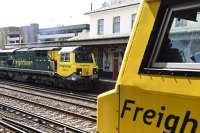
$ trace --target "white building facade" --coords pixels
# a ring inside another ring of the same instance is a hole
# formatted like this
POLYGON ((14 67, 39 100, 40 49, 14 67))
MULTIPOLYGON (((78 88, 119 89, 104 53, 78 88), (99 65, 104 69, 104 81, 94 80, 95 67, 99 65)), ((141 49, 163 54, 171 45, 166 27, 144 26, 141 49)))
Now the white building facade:
POLYGON ((90 12, 86 13, 90 18, 90 37, 110 36, 118 36, 129 35, 131 31, 133 23, 134 22, 137 11, 137 10, 139 3, 132 1, 125 1, 123 2, 118 2, 114 4, 111 5, 107 4, 107 6, 101 8, 90 12))
MULTIPOLYGON (((126 37, 128 38, 131 32, 132 28, 135 18, 139 4, 139 3, 132 0, 110 0, 110 2, 105 2, 102 4, 102 8, 90 11, 91 12, 86 13, 84 13, 90 17, 90 32, 89 37, 92 38, 102 38, 106 39, 111 38, 117 38, 126 37)), ((116 79, 118 75, 121 65, 123 57, 127 44, 126 42, 122 45, 115 44, 111 45, 107 45, 100 48, 99 47, 96 55, 97 59, 97 63, 102 74, 104 78, 111 78, 116 79)))

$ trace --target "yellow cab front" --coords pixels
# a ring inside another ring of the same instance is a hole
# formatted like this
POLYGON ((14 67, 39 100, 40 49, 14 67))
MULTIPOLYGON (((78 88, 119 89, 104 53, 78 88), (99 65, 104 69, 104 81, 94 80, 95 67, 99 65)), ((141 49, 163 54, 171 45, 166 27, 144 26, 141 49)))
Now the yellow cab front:
POLYGON ((200 0, 141 0, 137 15, 125 54, 118 79, 114 89, 98 96, 97 127, 97 132, 102 133, 200 133, 200 0))

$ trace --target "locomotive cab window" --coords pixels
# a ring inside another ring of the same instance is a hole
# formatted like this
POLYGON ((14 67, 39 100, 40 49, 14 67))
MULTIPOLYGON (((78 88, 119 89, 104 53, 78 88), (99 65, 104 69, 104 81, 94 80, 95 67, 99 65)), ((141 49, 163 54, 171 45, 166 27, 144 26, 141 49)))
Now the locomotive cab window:
POLYGON ((78 63, 93 63, 93 61, 92 54, 89 52, 76 52, 75 55, 75 62, 78 63))
POLYGON ((69 62, 70 60, 70 54, 68 53, 61 53, 60 57, 62 58, 60 58, 61 62, 69 62))
POLYGON ((163 16, 161 28, 160 27, 155 40, 153 43, 151 48, 147 49, 145 57, 143 58, 151 58, 147 62, 144 71, 149 73, 151 70, 152 72, 165 73, 166 71, 167 74, 174 73, 172 74, 183 72, 182 74, 187 75, 187 72, 200 72, 200 3, 196 4, 188 4, 184 6, 179 7, 179 6, 168 8, 163 16), (148 51, 150 55, 146 54, 148 51))

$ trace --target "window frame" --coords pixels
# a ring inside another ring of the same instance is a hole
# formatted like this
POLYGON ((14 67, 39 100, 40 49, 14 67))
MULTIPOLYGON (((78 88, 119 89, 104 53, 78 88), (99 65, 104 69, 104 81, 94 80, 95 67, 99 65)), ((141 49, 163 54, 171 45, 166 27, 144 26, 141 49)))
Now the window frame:
POLYGON ((132 30, 134 22, 135 22, 136 14, 131 14, 131 30, 132 30))
POLYGON ((81 52, 75 52, 75 63, 83 63, 87 64, 91 63, 89 64, 94 63, 94 59, 92 53, 93 52, 90 52, 86 53, 87 54, 86 55, 90 56, 91 61, 89 62, 88 60, 88 62, 81 60, 80 60, 81 59, 77 57, 79 53, 82 57, 81 53, 82 54, 85 54, 85 53, 81 52), (78 58, 79 60, 77 60, 78 58), (89 54, 88 55, 88 53, 89 53, 89 54))
POLYGON ((70 53, 61 53, 60 56, 60 62, 70 62, 70 53), (62 55, 66 55, 64 56, 68 55, 68 60, 65 59, 67 58, 62 59, 62 55))
POLYGON ((157 59, 160 48, 165 35, 171 27, 172 25, 172 21, 170 25, 170 19, 174 18, 172 17, 171 17, 173 12, 176 11, 184 10, 189 9, 200 7, 200 2, 189 2, 186 4, 177 4, 173 6, 166 8, 160 9, 160 11, 158 15, 155 23, 153 33, 152 31, 151 36, 148 44, 138 73, 141 74, 157 74, 168 75, 187 76, 200 76, 200 63, 166 63, 157 63, 155 60, 157 59), (167 67, 162 67, 164 66, 169 66, 167 67))
POLYGON ((104 33, 104 19, 98 19, 97 22, 97 34, 99 35, 103 35, 104 33))
POLYGON ((120 21, 121 21, 120 19, 121 19, 120 16, 115 16, 115 17, 113 17, 113 33, 120 33, 120 21), (116 21, 119 20, 119 21, 116 21), (119 19, 118 19, 119 18, 119 19))

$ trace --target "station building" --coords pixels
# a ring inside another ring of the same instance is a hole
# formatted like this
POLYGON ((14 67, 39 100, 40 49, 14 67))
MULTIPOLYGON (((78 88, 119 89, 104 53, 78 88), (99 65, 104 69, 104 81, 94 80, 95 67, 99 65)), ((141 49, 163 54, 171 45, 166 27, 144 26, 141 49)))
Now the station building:
MULTIPOLYGON (((101 44, 95 45, 96 51, 97 62, 100 70, 100 75, 104 78, 109 78, 116 79, 120 68, 123 57, 128 41, 135 18, 139 4, 139 1, 129 0, 110 0, 110 2, 105 2, 100 9, 93 10, 84 14, 90 16, 90 31, 89 38, 93 38, 93 41, 98 41, 102 39, 101 44)), ((171 29, 169 38, 173 48, 179 49, 180 54, 182 54, 184 58, 185 62, 192 62, 192 57, 195 57, 196 61, 200 62, 200 47, 199 45, 200 41, 199 37, 200 33, 200 15, 198 14, 197 16, 193 16, 193 21, 185 19, 180 19, 176 18, 173 23, 171 29), (191 57, 187 59, 186 57, 191 57)))
POLYGON ((115 79, 117 78, 124 54, 132 28, 135 18, 139 4, 140 3, 132 0, 110 0, 109 2, 105 2, 103 3, 101 8, 85 13, 85 15, 89 16, 90 20, 90 31, 89 38, 94 40, 93 41, 97 40, 102 39, 103 41, 102 45, 96 45, 94 46, 97 59, 97 63, 99 67, 99 73, 101 77, 111 79, 115 79))

